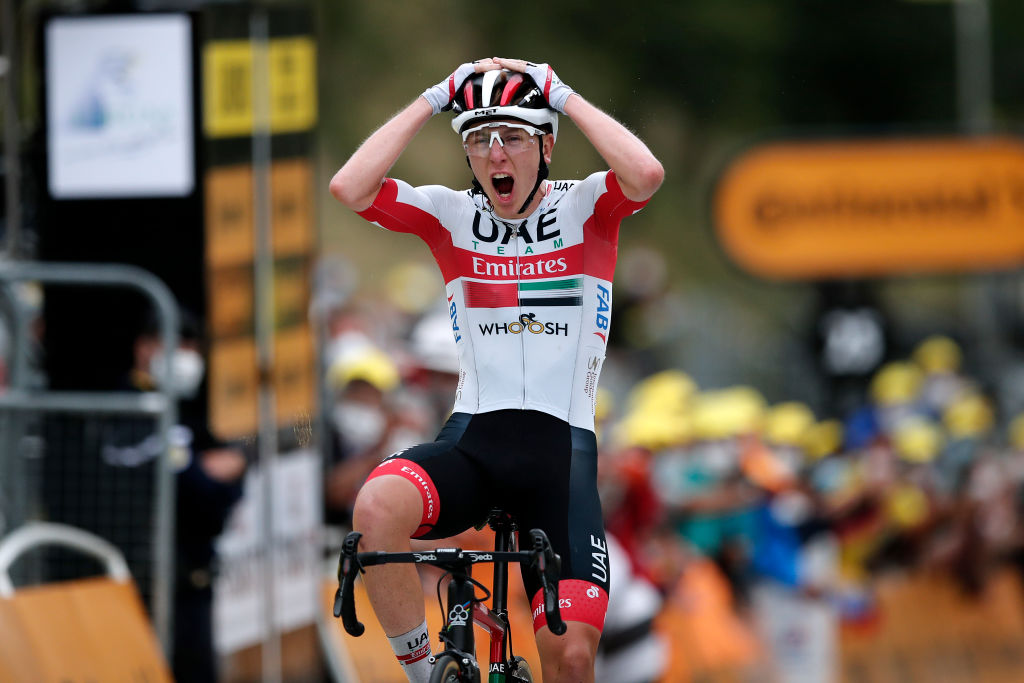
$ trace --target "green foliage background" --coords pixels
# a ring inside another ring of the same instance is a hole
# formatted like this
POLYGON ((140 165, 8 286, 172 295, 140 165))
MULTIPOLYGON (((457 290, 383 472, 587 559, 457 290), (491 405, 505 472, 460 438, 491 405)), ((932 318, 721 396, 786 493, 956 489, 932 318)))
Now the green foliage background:
MULTIPOLYGON (((626 124, 646 141, 666 167, 666 183, 647 209, 623 224, 622 250, 641 243, 665 254, 675 286, 740 313, 728 318, 741 335, 760 336, 780 349, 804 338, 814 291, 808 285, 761 282, 737 270, 717 247, 706 207, 715 176, 743 146, 767 137, 784 136, 957 132, 954 8, 949 2, 898 0, 699 0, 615 3, 605 1, 503 4, 457 0, 348 2, 323 0, 319 4, 321 91, 320 204, 324 245, 358 261, 365 286, 373 287, 376 273, 403 258, 430 260, 421 243, 372 229, 333 201, 325 189, 332 173, 373 129, 463 61, 495 55, 550 62, 567 84, 626 124)), ((1014 130, 1024 110, 1024 4, 1017 0, 991 0, 993 102, 998 130, 1014 130)), ((907 327, 907 339, 922 330, 956 324, 960 291, 972 281, 968 276, 898 278, 878 285, 907 327)), ((471 177, 445 114, 430 121, 392 171, 409 182, 468 186, 471 177)), ((605 166, 574 127, 565 121, 552 163, 552 178, 579 178, 605 166)), ((719 380, 758 378, 758 369, 740 358, 719 380)))

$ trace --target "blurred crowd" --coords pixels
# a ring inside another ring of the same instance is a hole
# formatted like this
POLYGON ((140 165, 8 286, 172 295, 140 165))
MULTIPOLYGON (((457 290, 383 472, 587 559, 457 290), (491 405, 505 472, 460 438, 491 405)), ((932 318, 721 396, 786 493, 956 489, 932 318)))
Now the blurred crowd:
MULTIPOLYGON (((934 571, 949 574, 966 595, 978 594, 995 568, 1024 566, 1024 416, 1000 415, 978 379, 964 372, 963 349, 948 336, 921 338, 909 356, 883 364, 867 381, 860 404, 847 415, 819 415, 799 401, 769 402, 755 386, 700 387, 684 369, 663 369, 634 376, 621 391, 601 389, 596 411, 600 456, 599 480, 620 597, 613 594, 603 642, 602 680, 685 680, 681 670, 694 667, 692 641, 686 662, 679 655, 693 639, 718 639, 703 656, 751 662, 771 661, 783 680, 824 680, 833 676, 840 628, 870 623, 877 618, 876 579, 888 572, 934 571), (787 639, 786 617, 813 626, 813 639, 796 658, 787 639), (700 615, 700 633, 688 629, 688 616, 700 615)), ((458 364, 447 310, 433 307, 441 286, 432 270, 409 264, 389 273, 381 298, 347 295, 320 304, 318 314, 329 332, 325 371, 334 401, 329 412, 333 439, 325 483, 328 521, 344 524, 355 493, 369 470, 387 454, 432 438, 449 413, 458 380, 458 364)))

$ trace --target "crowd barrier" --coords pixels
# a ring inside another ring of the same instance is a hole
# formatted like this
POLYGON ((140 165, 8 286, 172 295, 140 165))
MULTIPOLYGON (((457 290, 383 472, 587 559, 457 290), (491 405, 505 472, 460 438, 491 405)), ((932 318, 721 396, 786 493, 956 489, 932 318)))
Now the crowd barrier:
POLYGON ((0 546, 0 680, 10 683, 62 683, 66 681, 146 681, 152 683, 172 683, 171 675, 123 557, 112 545, 93 535, 68 526, 45 523, 29 523, 8 535, 0 546), (43 545, 59 545, 96 557, 106 568, 106 576, 16 588, 9 578, 9 568, 23 555, 43 545))

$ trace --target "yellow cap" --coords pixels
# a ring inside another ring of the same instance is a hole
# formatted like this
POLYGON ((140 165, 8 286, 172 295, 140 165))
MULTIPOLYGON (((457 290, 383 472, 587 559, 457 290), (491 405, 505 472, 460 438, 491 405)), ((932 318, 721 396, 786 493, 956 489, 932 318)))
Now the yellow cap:
POLYGON ((399 310, 408 314, 418 314, 423 312, 436 302, 438 295, 443 293, 443 283, 435 267, 418 261, 408 261, 399 264, 390 269, 385 276, 385 289, 389 301, 399 310))
POLYGON ((599 422, 605 419, 610 415, 614 408, 614 398, 610 390, 602 387, 597 388, 595 403, 595 421, 599 422))
POLYGON ((694 400, 693 412, 695 434, 698 438, 712 440, 727 438, 746 433, 756 432, 760 429, 765 407, 765 401, 762 395, 751 387, 739 386, 730 388, 705 392, 697 395, 694 400))
POLYGON ((1021 413, 1012 420, 1008 428, 1008 438, 1011 446, 1018 450, 1024 450, 1024 413, 1021 413))
POLYGON ((949 433, 954 438, 968 438, 983 435, 992 429, 995 419, 993 408, 987 398, 979 394, 972 393, 959 397, 951 402, 944 411, 942 417, 944 425, 949 433))
POLYGON ((396 365, 386 353, 373 347, 360 350, 352 354, 342 356, 331 365, 328 372, 328 379, 331 386, 336 389, 342 389, 354 380, 363 380, 378 388, 381 392, 387 392, 395 388, 399 382, 399 373, 396 365))
POLYGON ((697 384, 684 372, 670 369, 653 374, 638 382, 630 392, 627 401, 628 411, 641 410, 655 410, 661 412, 674 412, 685 408, 697 390, 697 384))
POLYGON ((870 392, 876 402, 887 405, 910 402, 918 395, 923 379, 923 373, 916 365, 908 362, 900 361, 889 363, 882 367, 871 381, 870 392))
POLYGON ((923 418, 910 418, 900 424, 893 438, 893 445, 898 456, 909 463, 922 464, 931 462, 938 454, 944 443, 944 438, 940 429, 936 424, 923 418))
POLYGON ((842 423, 834 418, 811 425, 805 432, 802 439, 802 443, 806 456, 812 459, 817 460, 837 452, 842 445, 844 434, 842 423))
POLYGON ((801 445, 804 434, 815 422, 814 414, 808 406, 800 402, 791 401, 777 404, 769 409, 764 418, 763 433, 766 440, 770 443, 784 445, 801 445))
POLYGON ((951 338, 941 335, 934 335, 927 338, 919 344, 913 353, 913 360, 927 373, 933 373, 954 372, 960 368, 962 357, 961 349, 951 338))
POLYGON ((686 413, 668 414, 637 410, 627 415, 616 427, 616 441, 623 446, 634 446, 656 451, 687 443, 693 438, 693 424, 692 417, 686 413))
POLYGON ((924 522, 928 516, 930 505, 927 497, 923 491, 913 485, 900 485, 891 490, 886 497, 885 508, 889 519, 898 526, 904 528, 912 528, 924 522))

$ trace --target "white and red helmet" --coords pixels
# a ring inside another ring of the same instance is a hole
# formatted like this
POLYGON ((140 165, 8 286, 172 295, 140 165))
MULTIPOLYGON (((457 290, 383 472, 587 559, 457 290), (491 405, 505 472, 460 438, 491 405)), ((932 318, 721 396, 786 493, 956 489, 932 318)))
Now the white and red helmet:
POLYGON ((452 122, 453 129, 458 133, 476 124, 495 119, 516 119, 550 131, 553 139, 557 139, 558 113, 549 106, 540 88, 529 75, 520 72, 498 69, 473 74, 465 80, 456 93, 451 106, 456 115, 452 122))

